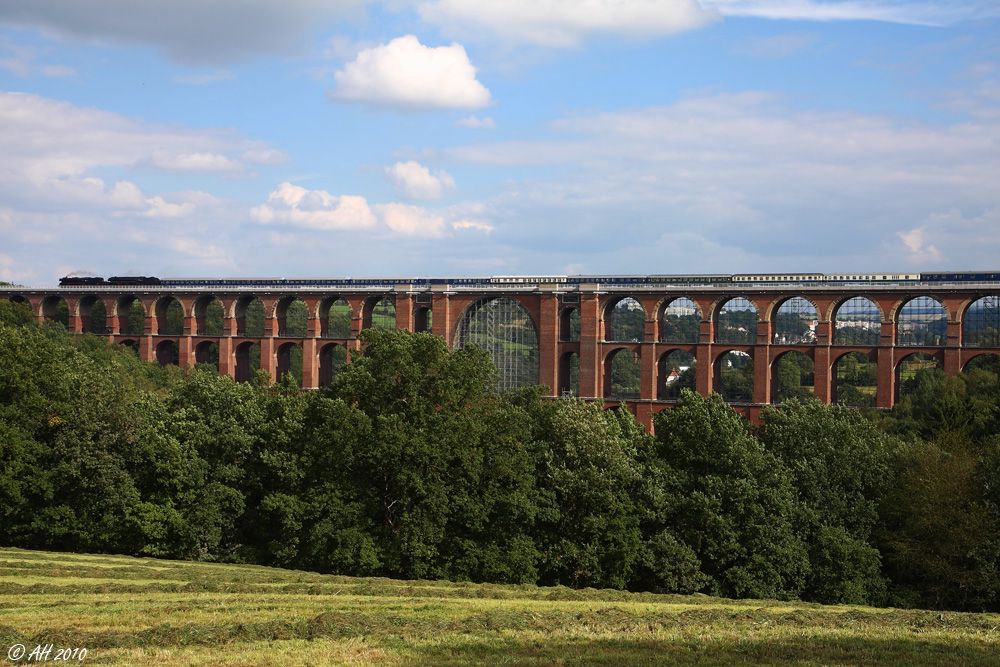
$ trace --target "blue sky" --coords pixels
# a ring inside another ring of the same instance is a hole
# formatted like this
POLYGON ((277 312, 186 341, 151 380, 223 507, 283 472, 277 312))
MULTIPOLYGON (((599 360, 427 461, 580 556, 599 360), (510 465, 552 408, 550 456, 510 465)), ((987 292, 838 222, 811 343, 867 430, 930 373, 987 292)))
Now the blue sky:
POLYGON ((0 280, 46 286, 65 274, 188 276, 317 276, 846 271, 997 269, 1000 255, 1000 1, 804 0, 339 0, 156 0, 17 0, 0 4, 0 280))

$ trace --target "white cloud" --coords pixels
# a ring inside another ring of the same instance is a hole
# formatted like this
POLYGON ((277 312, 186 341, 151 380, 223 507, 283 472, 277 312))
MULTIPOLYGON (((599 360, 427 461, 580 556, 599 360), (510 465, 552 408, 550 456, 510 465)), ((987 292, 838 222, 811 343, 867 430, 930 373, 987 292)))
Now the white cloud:
POLYGON ((868 20, 921 25, 950 25, 966 21, 1000 16, 1000 6, 993 0, 759 0, 701 0, 703 7, 716 9, 724 15, 757 17, 762 18, 828 21, 835 20, 868 20))
POLYGON ((251 209, 250 214, 252 219, 261 224, 284 224, 311 229, 321 230, 358 229, 370 227, 376 225, 376 219, 364 197, 347 195, 335 196, 323 190, 309 190, 286 182, 279 185, 278 189, 270 193, 266 202, 251 209))
POLYGON ((445 189, 452 189, 456 186, 454 179, 445 170, 439 170, 433 173, 426 167, 415 161, 410 160, 405 162, 397 162, 393 166, 385 168, 385 173, 400 195, 410 199, 425 200, 437 200, 443 197, 445 189))
POLYGON ((703 26, 718 17, 715 12, 703 10, 695 0, 494 0, 490 2, 475 0, 432 0, 419 3, 418 11, 424 20, 454 31, 487 29, 510 41, 554 47, 576 46, 591 35, 614 34, 632 37, 657 37, 703 26))
POLYGON ((475 129, 496 129, 496 123, 492 117, 486 117, 481 119, 474 115, 460 119, 455 123, 456 127, 461 127, 475 129))
POLYGON ((252 149, 242 153, 241 158, 245 161, 252 164, 262 166, 270 166, 284 164, 290 161, 288 154, 284 151, 272 149, 252 149))
POLYGON ((159 168, 173 170, 217 171, 224 172, 238 172, 242 170, 242 166, 239 161, 217 153, 207 152, 185 153, 175 153, 165 150, 155 150, 152 155, 152 164, 159 168))
POLYGON ((76 71, 70 66, 45 64, 36 63, 37 53, 34 48, 17 45, 0 36, 0 70, 6 70, 21 78, 25 78, 36 75, 47 77, 66 77, 76 75, 76 71))
POLYGON ((443 235, 446 220, 440 215, 421 207, 395 203, 388 204, 376 205, 375 208, 386 225, 395 232, 404 235, 438 237, 443 235))
POLYGON ((407 109, 456 108, 479 108, 491 103, 490 93, 476 78, 476 70, 470 62, 464 48, 459 44, 443 47, 430 47, 422 45, 414 35, 408 35, 394 39, 387 44, 362 50, 355 59, 334 74, 337 86, 328 96, 333 100, 407 109))
POLYGON ((0 25, 41 28, 55 35, 90 42, 111 42, 129 44, 147 44, 161 48, 173 62, 190 65, 222 64, 240 61, 262 55, 286 54, 307 51, 309 30, 316 25, 334 18, 362 17, 364 0, 197 0, 138 2, 130 0, 31 0, 28 2, 0 2, 0 25))
POLYGON ((194 85, 205 85, 219 81, 231 80, 235 79, 235 75, 229 70, 218 69, 211 73, 196 74, 172 77, 172 81, 176 83, 194 85))
POLYGON ((939 261, 941 258, 941 253, 933 244, 925 245, 924 234, 925 230, 922 226, 906 232, 896 232, 908 250, 912 259, 920 262, 927 261, 939 261))
POLYGON ((471 220, 462 220, 452 223, 452 228, 458 230, 463 230, 468 229, 486 232, 491 232, 496 228, 492 225, 486 222, 471 220))

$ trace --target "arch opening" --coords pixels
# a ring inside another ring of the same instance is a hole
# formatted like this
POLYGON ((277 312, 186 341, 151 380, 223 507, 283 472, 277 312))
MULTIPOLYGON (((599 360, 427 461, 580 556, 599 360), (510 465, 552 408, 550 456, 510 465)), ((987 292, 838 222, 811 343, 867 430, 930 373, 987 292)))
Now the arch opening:
POLYGON ((106 335, 109 331, 107 320, 107 308, 103 299, 94 295, 87 295, 81 299, 78 306, 80 318, 81 330, 86 333, 90 333, 96 335, 106 335))
POLYGON ((692 354, 684 350, 674 350, 661 356, 658 365, 658 383, 657 398, 661 400, 676 400, 680 395, 682 389, 689 389, 693 391, 696 389, 696 359, 692 354))
POLYGON ((158 363, 161 367, 169 365, 179 365, 179 351, 177 343, 171 340, 162 341, 155 347, 155 356, 158 363))
POLYGON ((234 375, 237 382, 248 382, 252 379, 253 375, 261 366, 261 350, 259 344, 248 342, 244 342, 237 346, 234 354, 235 360, 235 371, 234 375))
POLYGON ((565 342, 577 342, 580 340, 581 322, 579 308, 574 306, 563 308, 560 314, 560 341, 565 342))
POLYGON ((992 295, 978 299, 966 309, 963 319, 963 347, 1000 347, 1000 297, 992 295))
POLYGON ((897 397, 901 398, 913 392, 919 384, 922 376, 927 373, 933 373, 941 369, 941 361, 932 355, 927 353, 914 353, 901 360, 896 369, 896 379, 897 397))
POLYGON ((168 296, 162 298, 156 303, 155 312, 157 323, 157 331, 158 335, 179 336, 183 334, 184 326, 184 310, 178 299, 168 296))
POLYGON ((775 317, 773 333, 773 343, 783 345, 814 345, 816 341, 816 331, 819 318, 815 307, 809 300, 797 296, 784 301, 777 310, 775 317))
POLYGON ((772 362, 771 377, 771 402, 777 404, 790 399, 807 400, 812 398, 814 394, 814 362, 809 356, 801 352, 791 351, 780 355, 772 362))
POLYGON ((875 407, 877 403, 877 362, 868 355, 861 352, 850 352, 840 357, 835 363, 832 378, 832 397, 834 402, 857 407, 875 407))
POLYGON ((414 333, 431 333, 433 326, 433 312, 431 307, 417 307, 414 312, 414 333))
POLYGON ((235 310, 235 316, 237 329, 236 333, 241 336, 259 338, 265 336, 265 308, 262 301, 254 296, 243 296, 238 299, 235 310))
POLYGON ((285 343, 278 348, 277 353, 277 380, 281 380, 284 376, 289 374, 293 377, 300 389, 303 385, 303 349, 301 345, 297 343, 285 343))
POLYGON ((718 392, 726 402, 752 402, 754 397, 754 362, 751 356, 745 352, 734 350, 721 355, 717 358, 714 370, 715 380, 712 384, 718 388, 718 392))
POLYGON ((579 355, 574 352, 566 352, 560 358, 558 395, 565 397, 574 397, 579 396, 579 355))
POLYGON ((680 297, 669 302, 663 313, 661 341, 677 343, 699 343, 700 323, 701 319, 700 312, 696 304, 691 300, 685 297, 680 297))
POLYGON ((837 307, 834 317, 834 339, 836 344, 847 345, 867 345, 874 346, 879 344, 881 339, 881 315, 879 309, 873 301, 865 297, 857 296, 848 299, 837 307))
POLYGON ((194 311, 197 333, 202 336, 208 336, 219 337, 224 335, 224 315, 225 311, 223 305, 219 299, 213 296, 205 296, 197 299, 194 305, 194 311))
POLYGON ((141 336, 146 334, 146 310, 144 304, 136 297, 132 295, 126 295, 118 298, 115 304, 115 309, 118 319, 118 335, 141 336))
POLYGON ((462 348, 468 345, 477 345, 488 353, 498 369, 497 391, 505 391, 538 384, 539 370, 539 352, 538 333, 530 314, 524 306, 514 299, 503 297, 485 297, 470 305, 463 314, 455 332, 454 347, 462 348))
POLYGON ((947 312, 942 304, 931 296, 918 296, 906 302, 901 309, 897 318, 897 344, 901 346, 941 346, 945 344, 947 327, 947 312))
POLYGON ((307 336, 308 330, 308 308, 302 300, 294 297, 289 297, 279 301, 275 312, 278 330, 277 335, 283 337, 303 338, 307 336))
POLYGON ((635 299, 631 297, 625 297, 606 309, 606 317, 605 340, 611 342, 643 342, 645 335, 645 312, 641 304, 635 299))
POLYGON ((219 347, 217 343, 209 341, 203 341, 196 346, 195 351, 195 356, 196 366, 198 366, 218 372, 220 357, 219 347))
POLYGON ((68 304, 65 299, 60 296, 53 295, 45 298, 41 304, 41 309, 43 317, 48 320, 59 323, 64 327, 68 329, 69 325, 69 311, 68 304))
POLYGON ((9 301, 13 303, 30 306, 30 301, 22 295, 18 294, 14 294, 9 296, 9 301))
POLYGON ((319 356, 319 387, 328 387, 334 381, 348 361, 348 351, 344 346, 336 344, 328 344, 321 348, 319 356))
POLYGON ((1000 377, 1000 354, 992 353, 982 353, 969 360, 965 365, 963 372, 987 371, 1000 377))
POLYGON ((716 342, 722 343, 755 344, 757 337, 758 313, 756 306, 745 297, 736 297, 726 301, 719 306, 716 319, 718 325, 716 331, 716 342))
POLYGON ((320 336, 327 338, 348 339, 351 335, 351 327, 352 309, 348 302, 342 297, 331 297, 321 302, 319 311, 320 325, 320 336))
POLYGON ((604 398, 623 400, 638 399, 641 395, 641 356, 639 352, 624 348, 619 348, 609 353, 605 359, 604 398))
POLYGON ((387 296, 381 297, 373 297, 366 302, 363 323, 363 328, 370 328, 392 330, 396 329, 396 314, 395 305, 393 299, 387 296))

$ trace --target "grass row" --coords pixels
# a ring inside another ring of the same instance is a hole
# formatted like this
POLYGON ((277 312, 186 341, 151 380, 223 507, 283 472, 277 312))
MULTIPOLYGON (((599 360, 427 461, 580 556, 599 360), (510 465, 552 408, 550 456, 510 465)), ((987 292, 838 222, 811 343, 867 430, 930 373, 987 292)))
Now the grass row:
POLYGON ((87 664, 185 664, 208 665, 348 664, 409 665, 522 664, 526 665, 753 664, 875 665, 907 662, 913 665, 997 664, 1000 616, 907 610, 836 607, 778 601, 730 600, 701 596, 638 594, 617 591, 343 577, 257 567, 0 549, 0 658, 14 644, 88 648, 87 664))

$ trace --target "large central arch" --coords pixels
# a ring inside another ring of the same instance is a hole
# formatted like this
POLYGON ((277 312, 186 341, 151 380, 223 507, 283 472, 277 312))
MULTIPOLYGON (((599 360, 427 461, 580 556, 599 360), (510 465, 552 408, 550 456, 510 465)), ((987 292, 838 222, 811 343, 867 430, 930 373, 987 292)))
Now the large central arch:
POLYGON ((498 392, 538 384, 539 378, 539 347, 537 327, 526 308, 517 301, 506 297, 484 297, 470 305, 462 315, 454 336, 454 348, 461 348, 467 345, 477 345, 488 353, 498 369, 498 392))

